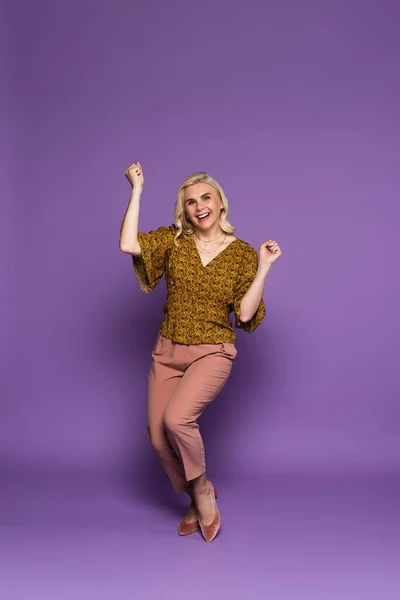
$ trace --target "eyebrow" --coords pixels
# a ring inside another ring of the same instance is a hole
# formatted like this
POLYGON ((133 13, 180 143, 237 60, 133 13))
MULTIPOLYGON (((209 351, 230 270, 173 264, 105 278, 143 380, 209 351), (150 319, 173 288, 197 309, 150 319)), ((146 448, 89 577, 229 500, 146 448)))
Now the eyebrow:
MULTIPOLYGON (((208 195, 210 195, 210 192, 208 192, 203 194, 202 193, 201 198, 203 198, 208 195)), ((191 200, 196 200, 193 198, 189 198, 185 200, 187 201, 186 202, 190 201, 191 200)))

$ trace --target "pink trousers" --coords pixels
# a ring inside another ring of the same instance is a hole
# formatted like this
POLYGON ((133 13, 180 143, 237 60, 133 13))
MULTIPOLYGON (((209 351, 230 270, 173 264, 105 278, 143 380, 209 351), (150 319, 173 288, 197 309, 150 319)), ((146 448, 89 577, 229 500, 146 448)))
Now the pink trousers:
POLYGON ((197 420, 211 401, 215 398, 225 385, 232 368, 233 361, 236 357, 237 351, 234 343, 187 345, 174 342, 158 333, 157 340, 152 352, 152 362, 148 379, 148 422, 147 435, 159 459, 169 478, 176 493, 180 493, 186 490, 191 480, 206 472, 204 446, 197 420))

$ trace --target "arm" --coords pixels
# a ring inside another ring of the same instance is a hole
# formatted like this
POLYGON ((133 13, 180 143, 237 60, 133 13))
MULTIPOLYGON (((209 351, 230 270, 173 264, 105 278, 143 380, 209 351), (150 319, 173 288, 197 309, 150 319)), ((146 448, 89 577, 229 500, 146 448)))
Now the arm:
POLYGON ((259 262, 255 250, 249 262, 251 266, 249 270, 255 272, 254 279, 248 289, 243 296, 240 305, 240 321, 246 323, 251 321, 254 316, 256 320, 260 318, 257 314, 260 310, 265 312, 263 305, 262 295, 265 281, 272 263, 276 261, 283 253, 276 241, 270 239, 261 245, 259 250, 260 256, 259 262), (255 266, 258 262, 257 270, 255 271, 255 266))
POLYGON ((241 300, 240 309, 240 321, 245 322, 250 321, 256 312, 261 302, 265 282, 271 265, 265 265, 261 263, 258 266, 256 274, 253 281, 241 300))
POLYGON ((161 226, 156 230, 145 232, 138 232, 138 224, 140 201, 144 180, 141 164, 137 162, 130 166, 124 173, 132 186, 131 198, 121 226, 119 247, 121 251, 132 255, 133 269, 143 292, 149 293, 156 287, 164 272, 168 253, 173 246, 176 228, 174 224, 168 227, 161 226))
POLYGON ((127 253, 134 255, 141 255, 140 246, 138 240, 138 224, 140 204, 141 194, 141 190, 137 191, 133 188, 128 206, 125 213, 121 228, 119 246, 121 251, 127 253))
POLYGON ((257 251, 249 245, 243 254, 233 295, 233 309, 235 317, 235 326, 251 334, 261 324, 266 313, 265 305, 262 296, 263 288, 266 276, 266 272, 258 264, 257 251))
POLYGON ((124 173, 128 180, 132 186, 132 191, 128 207, 125 213, 120 232, 120 237, 119 246, 121 251, 134 255, 140 255, 141 251, 138 239, 138 225, 140 204, 140 200, 144 182, 143 172, 140 163, 138 162, 132 164, 124 173))

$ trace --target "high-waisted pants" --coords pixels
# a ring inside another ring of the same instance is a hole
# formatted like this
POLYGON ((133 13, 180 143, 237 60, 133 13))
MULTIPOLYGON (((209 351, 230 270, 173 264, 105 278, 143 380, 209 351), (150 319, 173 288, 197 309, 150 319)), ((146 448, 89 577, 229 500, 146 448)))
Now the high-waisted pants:
POLYGON ((191 481, 206 472, 205 451, 197 420, 207 406, 223 388, 230 374, 237 351, 234 343, 228 343, 189 345, 174 342, 158 333, 157 340, 152 352, 152 362, 148 378, 148 423, 147 434, 159 460, 166 472, 176 493, 181 493, 187 489, 191 481))

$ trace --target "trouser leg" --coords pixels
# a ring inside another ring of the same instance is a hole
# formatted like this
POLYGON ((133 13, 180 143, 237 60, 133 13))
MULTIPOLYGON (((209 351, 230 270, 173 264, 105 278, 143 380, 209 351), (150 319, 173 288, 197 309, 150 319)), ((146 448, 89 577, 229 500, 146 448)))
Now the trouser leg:
POLYGON ((176 493, 181 493, 188 487, 181 459, 171 444, 164 426, 163 415, 168 402, 182 378, 183 372, 168 365, 153 361, 149 372, 148 389, 148 423, 147 434, 152 445, 160 462, 167 474, 176 493))
POLYGON ((164 422, 170 439, 179 450, 187 482, 196 478, 205 472, 205 451, 197 420, 211 401, 215 399, 226 383, 232 367, 232 356, 228 356, 224 353, 217 353, 213 352, 202 356, 190 364, 169 398, 164 411, 164 422))

